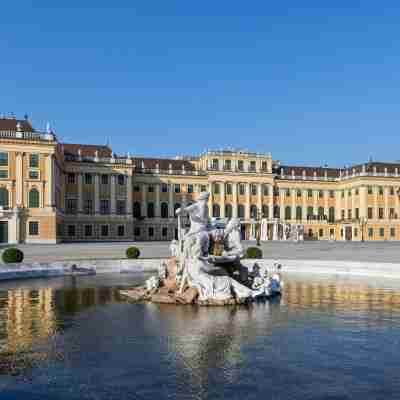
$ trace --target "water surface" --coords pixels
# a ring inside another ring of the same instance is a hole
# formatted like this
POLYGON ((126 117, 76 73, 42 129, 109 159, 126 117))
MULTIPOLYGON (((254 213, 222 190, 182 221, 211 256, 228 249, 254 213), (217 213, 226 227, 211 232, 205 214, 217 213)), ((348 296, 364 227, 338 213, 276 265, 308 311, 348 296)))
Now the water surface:
POLYGON ((286 276, 286 285, 283 298, 246 307, 203 308, 199 307, 127 303, 119 296, 118 288, 142 282, 145 277, 138 275, 106 275, 92 277, 66 278, 0 284, 0 399, 269 399, 400 399, 400 284, 396 281, 361 278, 339 278, 332 276, 310 276, 303 274, 286 276))

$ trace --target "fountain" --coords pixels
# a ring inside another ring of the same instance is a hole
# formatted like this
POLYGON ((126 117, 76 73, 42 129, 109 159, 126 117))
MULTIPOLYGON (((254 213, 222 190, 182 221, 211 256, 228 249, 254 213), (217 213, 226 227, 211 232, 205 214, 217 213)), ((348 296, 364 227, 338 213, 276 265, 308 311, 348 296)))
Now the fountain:
POLYGON ((208 211, 209 192, 202 192, 199 196, 198 201, 187 207, 176 210, 178 218, 178 241, 173 241, 170 246, 171 258, 166 262, 161 262, 157 276, 150 277, 143 286, 120 292, 133 301, 150 301, 158 303, 190 304, 195 303, 201 305, 222 305, 243 304, 258 298, 264 298, 280 293, 283 285, 280 273, 280 265, 275 265, 269 269, 256 263, 251 267, 244 266, 241 261, 245 254, 240 240, 240 220, 232 218, 223 229, 209 224, 208 211), (184 232, 181 223, 181 217, 184 213, 190 217, 190 228, 188 232, 184 232))

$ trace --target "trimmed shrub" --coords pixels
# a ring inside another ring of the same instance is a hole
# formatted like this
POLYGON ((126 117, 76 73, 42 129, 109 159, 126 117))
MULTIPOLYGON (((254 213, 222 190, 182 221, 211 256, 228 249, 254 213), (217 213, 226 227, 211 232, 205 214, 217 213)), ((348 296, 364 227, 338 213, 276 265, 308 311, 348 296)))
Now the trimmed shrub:
POLYGON ((140 251, 137 247, 133 246, 128 248, 127 247, 126 254, 127 258, 130 259, 137 259, 140 255, 140 251))
POLYGON ((24 257, 24 253, 20 250, 17 248, 7 248, 2 254, 2 259, 4 263, 20 263, 23 261, 24 257))
POLYGON ((261 259, 263 255, 261 249, 256 247, 249 247, 246 252, 246 258, 257 259, 261 259))

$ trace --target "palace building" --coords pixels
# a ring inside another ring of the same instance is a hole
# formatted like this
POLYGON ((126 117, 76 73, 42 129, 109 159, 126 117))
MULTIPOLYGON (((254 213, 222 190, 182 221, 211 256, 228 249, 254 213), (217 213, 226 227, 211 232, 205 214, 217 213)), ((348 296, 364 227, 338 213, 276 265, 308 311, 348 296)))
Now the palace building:
MULTIPOLYGON (((286 165, 274 160, 270 154, 261 154, 244 151, 208 151, 196 157, 182 157, 174 159, 159 159, 118 156, 107 146, 61 143, 50 129, 43 132, 34 129, 28 119, 0 118, 0 243, 55 243, 65 241, 103 241, 170 240, 177 235, 177 219, 174 212, 177 208, 195 201, 201 191, 211 192, 209 203, 210 217, 221 223, 232 217, 241 218, 243 238, 255 238, 263 222, 302 225, 305 238, 311 240, 400 240, 400 163, 369 162, 341 169, 335 168, 286 165)), ((272 230, 267 230, 264 239, 273 239, 272 230)))

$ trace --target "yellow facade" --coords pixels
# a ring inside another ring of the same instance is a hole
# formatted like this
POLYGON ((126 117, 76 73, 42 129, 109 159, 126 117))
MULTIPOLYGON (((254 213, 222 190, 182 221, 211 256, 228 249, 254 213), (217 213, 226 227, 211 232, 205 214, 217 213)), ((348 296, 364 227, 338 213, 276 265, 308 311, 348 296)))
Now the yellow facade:
POLYGON ((399 215, 400 164, 371 162, 344 169, 287 166, 273 160, 271 154, 261 154, 244 151, 209 151, 197 157, 174 159, 159 159, 118 157, 106 146, 60 144, 52 132, 36 132, 26 120, 0 119, 0 241, 14 243, 53 243, 64 241, 171 240, 176 236, 177 224, 174 211, 177 207, 194 202, 201 191, 210 191, 209 209, 210 217, 222 222, 233 217, 241 219, 243 238, 254 238, 259 230, 261 219, 304 225, 305 240, 400 240, 399 215))

